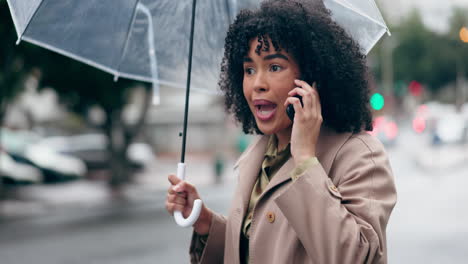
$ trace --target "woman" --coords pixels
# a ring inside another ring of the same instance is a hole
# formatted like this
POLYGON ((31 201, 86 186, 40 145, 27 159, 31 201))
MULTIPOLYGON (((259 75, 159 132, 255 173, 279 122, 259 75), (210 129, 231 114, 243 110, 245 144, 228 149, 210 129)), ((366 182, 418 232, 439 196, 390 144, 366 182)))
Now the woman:
MULTIPOLYGON (((246 133, 255 133, 261 136, 242 154, 236 166, 239 173, 239 182, 228 217, 222 216, 205 207, 196 223, 190 251, 192 263, 351 263, 387 263, 385 228, 396 201, 396 192, 390 166, 382 145, 365 131, 371 129, 371 113, 368 106, 369 92, 366 80, 365 57, 355 42, 333 21, 321 1, 276 1, 265 1, 256 11, 242 10, 227 33, 220 83, 227 110, 235 115, 246 133), (292 122, 286 113, 287 105, 293 105, 295 115, 292 122)), ((172 185, 169 189, 166 205, 168 211, 181 210, 186 217, 190 214, 193 201, 200 197, 193 186, 170 174, 169 179, 172 185)))

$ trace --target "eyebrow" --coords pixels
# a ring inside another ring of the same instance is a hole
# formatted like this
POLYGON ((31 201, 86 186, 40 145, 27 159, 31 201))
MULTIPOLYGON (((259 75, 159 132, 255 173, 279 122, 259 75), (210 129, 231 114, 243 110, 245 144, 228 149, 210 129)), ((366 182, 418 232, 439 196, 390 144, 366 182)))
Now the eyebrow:
MULTIPOLYGON (((289 61, 288 57, 282 54, 277 53, 275 54, 268 55, 263 58, 263 60, 270 60, 278 58, 283 59, 289 61)), ((248 57, 244 57, 243 60, 244 63, 249 62, 253 62, 253 60, 252 59, 248 57)))

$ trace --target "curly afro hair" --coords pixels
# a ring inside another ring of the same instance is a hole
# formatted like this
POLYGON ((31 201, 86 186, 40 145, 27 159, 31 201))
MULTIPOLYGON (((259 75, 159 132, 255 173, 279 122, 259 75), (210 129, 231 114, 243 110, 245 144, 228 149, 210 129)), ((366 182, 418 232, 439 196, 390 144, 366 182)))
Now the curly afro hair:
POLYGON ((253 115, 243 94, 243 59, 248 53, 250 40, 257 38, 260 44, 257 48, 256 53, 269 50, 269 39, 276 51, 283 49, 295 58, 301 71, 302 79, 309 83, 316 81, 321 102, 324 124, 339 133, 344 132, 357 133, 363 129, 372 130, 372 116, 369 106, 369 91, 367 79, 368 75, 365 56, 356 42, 339 26, 331 19, 330 12, 323 4, 321 0, 270 0, 262 3, 260 8, 256 10, 242 10, 231 25, 226 36, 224 56, 221 65, 221 71, 219 85, 225 96, 225 106, 228 113, 233 113, 237 121, 241 123, 244 132, 250 134, 263 134, 258 128, 253 115))

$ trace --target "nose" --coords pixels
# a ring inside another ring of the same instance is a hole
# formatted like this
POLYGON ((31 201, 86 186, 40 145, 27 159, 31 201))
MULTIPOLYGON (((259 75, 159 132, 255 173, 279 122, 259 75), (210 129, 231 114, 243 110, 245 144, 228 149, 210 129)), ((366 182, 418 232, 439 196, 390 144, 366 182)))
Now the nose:
POLYGON ((266 74, 261 72, 259 72, 255 75, 254 86, 254 91, 258 93, 263 92, 265 92, 269 90, 269 87, 267 79, 266 74))

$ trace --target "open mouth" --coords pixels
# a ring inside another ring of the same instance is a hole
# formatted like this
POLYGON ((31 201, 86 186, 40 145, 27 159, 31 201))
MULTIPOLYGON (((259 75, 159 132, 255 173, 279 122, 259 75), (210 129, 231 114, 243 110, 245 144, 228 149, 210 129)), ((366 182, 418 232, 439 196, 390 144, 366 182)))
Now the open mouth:
POLYGON ((253 101, 255 108, 255 114, 257 118, 263 121, 267 121, 271 119, 274 115, 276 112, 277 105, 274 103, 270 101, 266 100, 255 100, 253 101))

